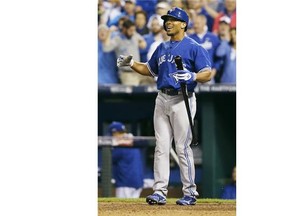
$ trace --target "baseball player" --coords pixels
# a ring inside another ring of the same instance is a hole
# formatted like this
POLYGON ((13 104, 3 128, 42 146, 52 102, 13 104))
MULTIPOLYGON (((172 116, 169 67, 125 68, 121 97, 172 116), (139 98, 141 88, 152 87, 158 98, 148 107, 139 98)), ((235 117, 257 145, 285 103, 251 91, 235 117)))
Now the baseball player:
POLYGON ((160 16, 164 21, 163 25, 165 30, 170 37, 170 41, 162 42, 157 48, 148 62, 144 63, 134 61, 132 56, 119 56, 117 60, 118 67, 129 65, 133 70, 145 76, 156 76, 158 93, 154 113, 154 126, 156 142, 154 157, 154 178, 155 182, 153 186, 154 193, 146 197, 146 202, 152 205, 155 204, 161 205, 166 204, 166 199, 168 192, 168 184, 170 171, 169 156, 170 150, 172 146, 172 140, 174 139, 177 155, 180 163, 179 163, 183 194, 182 198, 175 202, 179 205, 195 205, 197 196, 199 195, 196 189, 195 178, 195 169, 192 149, 190 145, 192 138, 192 134, 189 125, 189 121, 182 93, 180 89, 180 83, 186 83, 188 93, 190 110, 193 118, 196 112, 196 101, 194 89, 198 82, 204 83, 210 80, 211 76, 211 64, 208 52, 196 42, 192 39, 186 36, 186 33, 189 20, 187 13, 180 8, 174 7, 168 11, 166 15, 160 16), (184 70, 177 70, 174 59, 179 54, 182 58, 183 66, 184 70))

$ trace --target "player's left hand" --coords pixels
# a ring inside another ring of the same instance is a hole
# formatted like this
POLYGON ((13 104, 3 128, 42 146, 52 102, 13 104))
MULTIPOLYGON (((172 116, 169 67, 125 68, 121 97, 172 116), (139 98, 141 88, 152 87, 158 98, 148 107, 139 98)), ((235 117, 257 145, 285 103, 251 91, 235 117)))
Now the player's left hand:
POLYGON ((177 70, 176 72, 172 74, 173 78, 176 80, 177 84, 178 82, 183 83, 189 84, 194 82, 196 79, 196 73, 187 71, 188 70, 177 70))

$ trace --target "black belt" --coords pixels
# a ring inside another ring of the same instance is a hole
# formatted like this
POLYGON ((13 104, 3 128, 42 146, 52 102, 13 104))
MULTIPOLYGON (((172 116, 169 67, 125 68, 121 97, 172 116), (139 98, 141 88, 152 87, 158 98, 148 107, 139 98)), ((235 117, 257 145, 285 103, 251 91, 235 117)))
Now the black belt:
MULTIPOLYGON (((182 94, 182 91, 181 90, 177 90, 170 88, 164 88, 160 90, 162 93, 172 96, 178 95, 182 94)), ((188 92, 188 95, 191 96, 193 92, 188 92)))

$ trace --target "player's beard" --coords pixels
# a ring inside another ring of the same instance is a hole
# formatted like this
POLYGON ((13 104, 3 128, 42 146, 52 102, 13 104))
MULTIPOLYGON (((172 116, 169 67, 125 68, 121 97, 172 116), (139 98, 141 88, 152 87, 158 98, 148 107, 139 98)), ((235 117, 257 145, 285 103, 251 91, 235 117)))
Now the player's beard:
POLYGON ((168 36, 173 36, 175 34, 171 33, 166 32, 168 36))
POLYGON ((174 36, 178 34, 179 33, 179 29, 178 31, 176 27, 175 29, 175 26, 173 27, 170 29, 169 30, 166 26, 166 32, 168 36, 174 36))

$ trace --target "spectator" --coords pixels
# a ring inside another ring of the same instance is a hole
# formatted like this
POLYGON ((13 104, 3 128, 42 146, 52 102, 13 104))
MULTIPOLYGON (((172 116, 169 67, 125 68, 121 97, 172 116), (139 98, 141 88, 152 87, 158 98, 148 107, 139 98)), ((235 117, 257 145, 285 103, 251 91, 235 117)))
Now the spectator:
POLYGON ((184 6, 183 0, 173 0, 171 1, 171 5, 172 7, 176 7, 180 8, 185 9, 185 4, 184 6))
POLYGON ((146 62, 147 60, 147 55, 150 47, 153 42, 162 40, 163 42, 161 31, 162 31, 161 28, 163 28, 163 21, 161 18, 161 16, 167 14, 167 11, 172 7, 166 2, 162 2, 162 1, 157 3, 155 9, 155 13, 151 16, 150 17, 148 21, 147 26, 149 28, 150 32, 150 34, 144 37, 147 43, 147 45, 146 49, 142 50, 140 50, 141 54, 141 62, 146 62), (153 22, 153 27, 152 25, 153 22))
POLYGON ((151 28, 149 27, 150 23, 151 25, 152 19, 155 19, 155 15, 156 17, 157 15, 161 17, 161 16, 166 14, 169 9, 171 9, 171 6, 166 2, 158 2, 156 5, 155 9, 155 13, 149 17, 149 18, 147 26, 150 30, 151 32, 151 28))
POLYGON ((171 8, 170 4, 164 1, 160 2, 159 2, 156 4, 155 13, 161 16, 164 15, 166 15, 168 10, 172 9, 171 8))
POLYGON ((99 0, 98 3, 97 7, 98 11, 97 10, 98 19, 98 23, 101 24, 105 23, 103 20, 103 16, 105 12, 105 8, 104 5, 103 0, 99 0))
MULTIPOLYGON (((203 8, 204 8, 209 15, 210 16, 213 18, 213 22, 211 23, 214 23, 214 20, 219 14, 217 10, 217 9, 219 6, 221 0, 201 0, 203 8)), ((209 29, 209 31, 212 31, 212 29, 209 29)), ((213 25, 212 26, 213 28, 213 25)))
POLYGON ((123 24, 125 20, 129 20, 130 19, 126 16, 121 17, 118 21, 118 25, 116 26, 114 26, 114 25, 110 27, 111 34, 111 38, 115 37, 116 36, 121 34, 123 26, 123 24))
MULTIPOLYGON (((135 59, 140 60, 140 56, 139 49, 140 48, 144 49, 146 47, 146 43, 143 37, 136 32, 136 28, 134 22, 128 19, 123 22, 123 26, 120 34, 112 38, 111 39, 109 35, 104 42, 103 47, 104 52, 109 52, 114 50, 117 56, 118 56, 124 53, 127 55, 133 55, 135 59)), ((134 73, 130 67, 123 67, 119 69, 119 73, 121 84, 139 86, 137 85, 155 84, 153 77, 144 77, 137 73, 134 73)))
POLYGON ((224 0, 206 0, 207 4, 214 10, 217 12, 219 12, 222 8, 223 6, 224 8, 223 3, 224 0))
POLYGON ((149 19, 151 15, 152 16, 154 14, 156 5, 157 4, 157 0, 137 0, 137 6, 142 8, 142 10, 144 10, 147 14, 147 19, 149 19))
POLYGON ((222 40, 219 46, 216 50, 216 56, 222 58, 224 58, 223 69, 223 73, 221 77, 220 78, 220 83, 223 83, 236 84, 236 28, 231 28, 230 31, 230 41, 224 40, 222 40))
POLYGON ((207 0, 187 0, 186 5, 187 3, 187 9, 186 9, 192 22, 191 22, 193 26, 193 23, 197 15, 203 15, 206 17, 207 21, 207 25, 208 31, 212 31, 212 29, 214 22, 214 18, 218 15, 217 11, 216 11, 212 8, 209 5, 206 1, 207 0))
POLYGON ((115 189, 116 197, 121 198, 139 198, 142 191, 144 182, 143 179, 144 179, 143 166, 141 156, 141 149, 132 147, 134 142, 133 141, 133 134, 127 133, 124 123, 113 121, 109 126, 109 133, 113 138, 113 143, 116 147, 113 148, 112 152, 113 172, 113 176, 115 180, 115 189))
POLYGON ((170 40, 170 36, 168 36, 166 30, 165 32, 164 28, 162 28, 160 34, 162 35, 162 39, 160 40, 155 40, 151 45, 149 48, 147 55, 147 60, 151 60, 150 59, 152 56, 157 47, 161 44, 161 42, 165 41, 169 41, 170 40))
MULTIPOLYGON (((224 40, 225 41, 230 41, 230 23, 231 21, 229 17, 225 16, 224 16, 220 18, 219 23, 218 36, 220 40, 220 42, 224 40)), ((218 67, 216 75, 215 74, 214 79, 216 83, 220 83, 220 79, 223 73, 225 58, 226 57, 218 57, 216 56, 218 64, 218 67)))
POLYGON ((119 83, 118 73, 118 69, 116 63, 116 59, 117 61, 116 55, 114 51, 107 52, 103 52, 103 41, 108 37, 109 31, 108 27, 104 24, 100 24, 98 28, 98 84, 108 84, 119 83))
POLYGON ((145 11, 139 11, 135 13, 135 20, 136 30, 140 35, 144 35, 149 33, 149 30, 147 26, 147 15, 145 11))
POLYGON ((147 60, 147 55, 150 47, 153 42, 158 41, 163 41, 163 38, 161 32, 163 28, 163 21, 160 16, 155 14, 156 15, 152 15, 147 25, 147 26, 149 29, 150 33, 143 36, 147 44, 148 45, 144 48, 146 49, 140 49, 140 58, 141 62, 146 62, 147 60))
POLYGON ((218 34, 219 25, 220 21, 220 18, 224 16, 228 16, 231 20, 230 24, 230 28, 236 28, 236 0, 225 0, 224 10, 220 12, 216 18, 215 18, 212 32, 216 34, 218 34))
POLYGON ((233 169, 231 177, 231 182, 228 184, 224 186, 221 196, 222 199, 236 199, 236 166, 234 166, 233 169))
POLYGON ((109 25, 110 21, 114 19, 120 15, 122 10, 121 0, 110 0, 106 1, 100 0, 98 3, 98 15, 100 15, 100 19, 99 17, 98 20, 99 24, 104 24, 109 25))
POLYGON ((229 41, 230 39, 230 26, 231 20, 230 18, 226 16, 222 16, 219 20, 218 37, 219 35, 220 40, 225 40, 229 41))
POLYGON ((194 29, 195 33, 190 35, 189 36, 197 42, 204 48, 208 51, 210 57, 212 68, 211 70, 212 74, 211 80, 212 81, 206 82, 210 84, 214 83, 214 80, 212 79, 216 73, 218 68, 218 63, 216 60, 215 51, 216 53, 216 48, 219 46, 220 42, 219 38, 211 32, 207 30, 206 25, 207 20, 205 16, 203 15, 199 15, 195 18, 194 23, 194 29))
POLYGON ((117 16, 108 23, 108 26, 117 25, 118 21, 121 17, 126 16, 132 21, 134 22, 135 20, 135 14, 136 0, 125 0, 124 9, 124 10, 121 14, 117 16))

